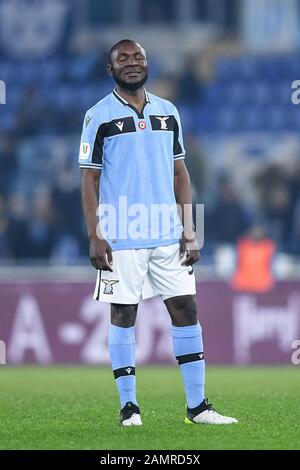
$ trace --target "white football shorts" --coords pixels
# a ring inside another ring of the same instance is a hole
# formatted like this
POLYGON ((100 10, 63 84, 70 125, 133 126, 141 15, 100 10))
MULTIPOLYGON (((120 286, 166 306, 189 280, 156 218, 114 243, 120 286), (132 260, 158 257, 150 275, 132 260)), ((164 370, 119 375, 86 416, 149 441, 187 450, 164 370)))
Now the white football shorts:
POLYGON ((194 270, 192 266, 187 267, 181 265, 184 258, 179 258, 179 243, 152 248, 123 250, 113 251, 113 272, 100 270, 98 272, 96 285, 94 293, 94 299, 103 302, 122 304, 136 304, 143 300, 156 296, 160 296, 164 300, 172 297, 184 295, 192 295, 196 293, 194 270))

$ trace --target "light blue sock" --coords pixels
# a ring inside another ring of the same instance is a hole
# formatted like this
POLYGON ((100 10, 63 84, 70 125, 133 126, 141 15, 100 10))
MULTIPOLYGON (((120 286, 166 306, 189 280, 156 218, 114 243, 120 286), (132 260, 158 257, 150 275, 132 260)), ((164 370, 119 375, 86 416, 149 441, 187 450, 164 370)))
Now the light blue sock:
POLYGON ((177 327, 172 325, 171 330, 173 341, 173 345, 176 358, 180 366, 183 378, 185 388, 186 398, 188 408, 195 408, 203 401, 204 397, 205 373, 205 363, 203 357, 203 349, 202 332, 199 322, 195 325, 181 327, 177 327))
POLYGON ((125 328, 116 326, 111 324, 109 329, 108 342, 111 363, 118 390, 120 400, 121 408, 123 408, 126 402, 130 401, 137 404, 136 397, 135 359, 135 342, 134 327, 125 328))

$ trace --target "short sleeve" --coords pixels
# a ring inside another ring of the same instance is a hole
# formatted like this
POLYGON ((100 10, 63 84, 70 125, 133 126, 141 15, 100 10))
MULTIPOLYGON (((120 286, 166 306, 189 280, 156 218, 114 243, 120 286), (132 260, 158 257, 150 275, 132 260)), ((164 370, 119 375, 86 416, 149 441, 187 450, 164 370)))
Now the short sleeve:
POLYGON ((103 140, 104 138, 103 125, 98 125, 95 116, 91 112, 87 112, 84 119, 81 137, 79 155, 78 159, 80 168, 87 168, 102 169, 103 165, 103 140))
POLYGON ((174 133, 173 150, 174 160, 184 159, 185 157, 185 152, 183 140, 183 136, 180 118, 179 114, 175 106, 174 107, 174 133))

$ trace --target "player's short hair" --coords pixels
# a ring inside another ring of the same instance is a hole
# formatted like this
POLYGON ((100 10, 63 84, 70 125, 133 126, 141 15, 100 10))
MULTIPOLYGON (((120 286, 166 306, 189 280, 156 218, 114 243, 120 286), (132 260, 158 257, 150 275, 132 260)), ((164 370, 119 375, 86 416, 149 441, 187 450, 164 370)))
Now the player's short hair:
POLYGON ((108 63, 111 64, 112 64, 112 57, 113 53, 117 50, 119 46, 125 43, 134 44, 138 44, 137 42, 131 39, 122 39, 112 46, 108 54, 108 63))

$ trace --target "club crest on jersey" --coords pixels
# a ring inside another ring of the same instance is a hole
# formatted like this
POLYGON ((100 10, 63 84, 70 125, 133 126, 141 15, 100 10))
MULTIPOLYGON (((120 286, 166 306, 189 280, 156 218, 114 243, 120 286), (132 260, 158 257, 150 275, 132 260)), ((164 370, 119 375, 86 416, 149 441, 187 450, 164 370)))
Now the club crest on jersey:
POLYGON ((138 125, 139 129, 144 130, 146 127, 146 122, 144 121, 139 121, 138 125))
POLYGON ((165 122, 169 119, 169 115, 168 117, 162 117, 156 116, 156 120, 157 118, 160 122, 161 126, 161 130, 166 130, 168 129, 167 124, 167 122, 165 122))
POLYGON ((84 160, 88 159, 90 154, 90 144, 88 143, 81 143, 80 150, 80 158, 84 160))
POLYGON ((116 280, 110 280, 102 279, 105 285, 103 292, 104 294, 108 294, 112 295, 113 293, 113 285, 120 281, 116 280))

